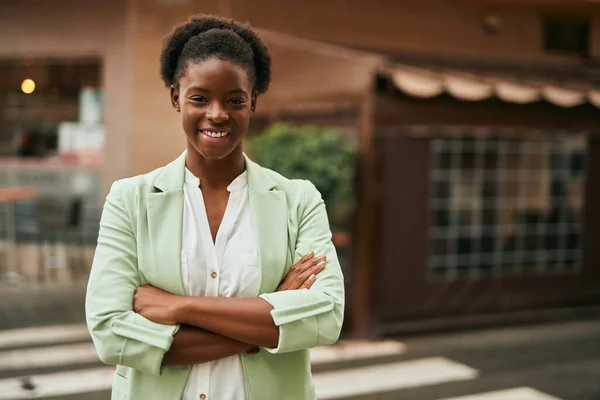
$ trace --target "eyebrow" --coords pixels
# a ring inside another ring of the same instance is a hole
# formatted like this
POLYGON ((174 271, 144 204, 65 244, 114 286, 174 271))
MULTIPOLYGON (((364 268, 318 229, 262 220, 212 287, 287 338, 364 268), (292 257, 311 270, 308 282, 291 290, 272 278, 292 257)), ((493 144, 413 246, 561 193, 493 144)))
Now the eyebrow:
MULTIPOLYGON (((241 89, 234 89, 227 92, 227 94, 241 94, 248 95, 248 93, 244 90, 240 88, 241 89)), ((189 87, 188 91, 196 90, 199 91, 210 92, 210 90, 203 88, 199 86, 192 86, 190 87, 189 87)))

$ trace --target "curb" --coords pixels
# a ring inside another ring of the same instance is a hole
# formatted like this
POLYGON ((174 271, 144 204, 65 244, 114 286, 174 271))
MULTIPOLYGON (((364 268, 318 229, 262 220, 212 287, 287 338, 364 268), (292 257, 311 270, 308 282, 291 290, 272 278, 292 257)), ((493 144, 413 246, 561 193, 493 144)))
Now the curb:
POLYGON ((390 337, 422 335, 463 331, 469 331, 492 328, 525 325, 538 325, 583 320, 600 319, 600 306, 560 307, 498 313, 483 314, 449 317, 414 321, 410 321, 381 325, 372 331, 373 337, 390 337))

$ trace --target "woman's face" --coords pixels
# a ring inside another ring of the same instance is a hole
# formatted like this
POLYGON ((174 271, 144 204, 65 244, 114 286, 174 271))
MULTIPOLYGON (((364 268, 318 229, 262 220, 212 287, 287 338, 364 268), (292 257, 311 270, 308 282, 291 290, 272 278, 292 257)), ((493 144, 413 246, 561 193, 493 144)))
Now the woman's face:
POLYGON ((171 86, 171 98, 173 106, 181 113, 182 124, 188 143, 188 151, 194 150, 207 159, 218 160, 225 158, 237 149, 241 150, 241 142, 247 132, 252 110, 253 97, 251 84, 247 71, 243 68, 229 61, 215 58, 200 62, 190 62, 187 66, 186 72, 179 81, 179 90, 171 86))

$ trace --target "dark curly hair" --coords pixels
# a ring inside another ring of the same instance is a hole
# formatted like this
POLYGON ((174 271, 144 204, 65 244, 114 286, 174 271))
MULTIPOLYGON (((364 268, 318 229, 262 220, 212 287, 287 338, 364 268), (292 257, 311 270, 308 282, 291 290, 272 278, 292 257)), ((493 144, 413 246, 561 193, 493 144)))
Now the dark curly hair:
POLYGON ((247 69, 256 94, 262 94, 267 91, 271 77, 271 60, 266 45, 248 24, 243 24, 233 20, 207 15, 197 15, 192 17, 185 23, 175 26, 171 33, 164 38, 160 59, 160 71, 161 77, 167 87, 173 86, 177 87, 179 79, 183 76, 186 67, 189 61, 199 62, 214 57, 232 61, 247 69))

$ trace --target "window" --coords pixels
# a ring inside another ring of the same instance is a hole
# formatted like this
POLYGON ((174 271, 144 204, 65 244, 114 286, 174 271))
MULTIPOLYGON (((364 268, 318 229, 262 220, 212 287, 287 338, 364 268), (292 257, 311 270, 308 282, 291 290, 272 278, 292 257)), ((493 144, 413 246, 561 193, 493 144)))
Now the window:
POLYGON ((544 49, 549 52, 568 54, 584 57, 588 57, 590 50, 590 26, 589 21, 576 19, 548 18, 543 20, 544 49))
POLYGON ((430 248, 429 268, 434 275, 449 278, 514 275, 572 271, 580 267, 583 195, 587 152, 585 135, 546 135, 535 138, 523 131, 519 138, 478 138, 468 135, 434 138, 431 145, 430 248))
POLYGON ((103 139, 102 122, 102 111, 103 105, 101 81, 101 61, 97 59, 70 58, 56 59, 22 57, 0 59, 0 157, 12 156, 17 157, 48 157, 58 155, 72 149, 74 141, 78 147, 74 150, 101 148, 103 139))

